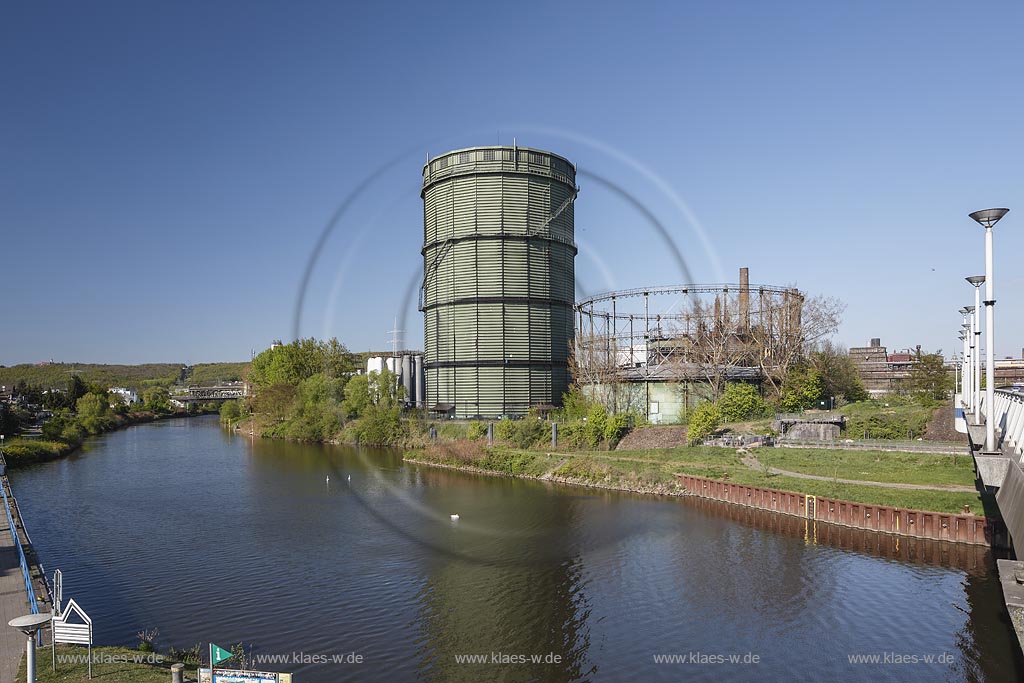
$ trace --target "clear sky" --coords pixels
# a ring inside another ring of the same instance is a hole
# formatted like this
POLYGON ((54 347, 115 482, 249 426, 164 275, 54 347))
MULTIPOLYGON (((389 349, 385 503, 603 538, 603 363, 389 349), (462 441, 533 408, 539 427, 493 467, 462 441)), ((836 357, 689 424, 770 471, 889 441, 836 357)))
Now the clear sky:
MULTIPOLYGON (((241 360, 278 338, 291 338, 300 284, 319 237, 345 197, 356 196, 320 251, 306 289, 299 330, 303 336, 337 336, 354 350, 386 348, 396 316, 410 348, 422 345, 422 321, 405 292, 421 270, 421 166, 426 155, 477 144, 518 144, 556 151, 637 199, 665 225, 697 282, 735 281, 738 267, 750 266, 752 282, 787 285, 838 298, 848 305, 837 340, 852 347, 879 336, 887 346, 957 349, 958 308, 974 301, 964 276, 984 271, 983 232, 966 213, 996 205, 1013 209, 996 229, 997 355, 1019 354, 1024 343, 1024 274, 1018 264, 1024 245, 1023 5, 1015 2, 816 2, 512 3, 171 2, 7 3, 0 26, 0 222, 4 287, 0 303, 0 364, 44 361, 116 362, 241 360)), ((643 216, 618 193, 583 177, 576 209, 578 285, 583 292, 681 282, 680 268, 643 216)))

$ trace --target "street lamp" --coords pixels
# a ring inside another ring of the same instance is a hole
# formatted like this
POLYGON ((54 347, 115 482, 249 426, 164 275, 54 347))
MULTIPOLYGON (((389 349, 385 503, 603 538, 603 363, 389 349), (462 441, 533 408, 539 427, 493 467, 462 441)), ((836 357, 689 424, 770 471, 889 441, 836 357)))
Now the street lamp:
MULTIPOLYGON (((968 311, 966 307, 959 310, 963 318, 961 329, 961 339, 963 342, 963 349, 965 366, 970 367, 972 360, 972 356, 968 341, 969 336, 967 330, 969 328, 968 321, 968 311)), ((962 402, 970 406, 970 399, 969 395, 965 396, 963 389, 963 378, 969 374, 969 370, 965 370, 962 380, 962 402)))
MULTIPOLYGON (((987 280, 983 275, 969 276, 965 279, 975 288, 975 316, 972 321, 972 348, 976 348, 979 355, 981 348, 981 327, 977 317, 980 316, 981 302, 980 286, 987 280)), ((980 424, 980 362, 980 358, 975 358, 972 376, 972 394, 971 403, 974 407, 975 415, 975 424, 980 424)))
POLYGON ((985 228, 986 273, 985 272, 986 297, 984 301, 986 317, 986 450, 990 452, 995 451, 994 392, 995 381, 994 372, 994 308, 995 302, 993 268, 993 226, 1010 210, 1006 208, 991 208, 970 213, 968 216, 985 228))
POLYGON ((26 649, 26 659, 27 683, 35 683, 36 668, 35 663, 35 656, 36 634, 48 625, 51 619, 52 614, 31 614, 12 619, 7 623, 27 636, 26 649))

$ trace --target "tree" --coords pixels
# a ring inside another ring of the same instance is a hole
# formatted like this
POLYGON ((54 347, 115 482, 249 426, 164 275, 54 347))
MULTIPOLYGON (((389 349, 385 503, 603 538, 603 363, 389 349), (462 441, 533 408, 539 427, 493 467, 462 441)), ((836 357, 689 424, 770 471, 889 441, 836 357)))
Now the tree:
POLYGON ((357 368, 357 357, 352 354, 336 339, 321 341, 310 338, 299 340, 264 351, 253 359, 249 372, 248 379, 257 389, 275 384, 289 384, 295 387, 303 380, 320 373, 333 377, 345 377, 355 372, 357 368))
POLYGON ((699 404, 690 414, 687 438, 689 445, 696 445, 715 432, 722 422, 722 415, 717 403, 706 401, 699 404))
POLYGON ((158 413, 165 413, 170 411, 170 399, 168 389, 161 387, 150 387, 144 391, 142 398, 143 403, 146 409, 158 413))
POLYGON ((722 415, 726 420, 734 422, 762 416, 767 412, 768 406, 753 385, 744 383, 729 383, 718 402, 722 415))
POLYGON ((833 397, 850 402, 867 400, 868 396, 856 367, 845 348, 827 340, 815 345, 808 357, 808 364, 820 374, 823 384, 822 397, 833 397))
POLYGON ((782 386, 780 396, 780 407, 787 412, 797 412, 814 406, 820 401, 823 394, 823 383, 820 373, 815 369, 805 366, 801 366, 792 369, 788 374, 782 386))
POLYGON ((934 353, 924 354, 918 349, 915 360, 905 385, 910 392, 916 395, 920 401, 927 403, 946 399, 951 389, 951 379, 945 367, 945 362, 940 350, 934 353))

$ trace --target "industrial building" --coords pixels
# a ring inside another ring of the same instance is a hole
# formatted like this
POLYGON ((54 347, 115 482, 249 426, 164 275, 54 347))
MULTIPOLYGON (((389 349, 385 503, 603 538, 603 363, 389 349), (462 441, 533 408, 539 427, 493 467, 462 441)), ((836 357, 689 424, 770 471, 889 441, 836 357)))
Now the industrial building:
POLYGON ((397 376, 397 382, 403 386, 403 403, 409 408, 422 408, 425 404, 425 390, 423 366, 423 354, 419 352, 405 351, 400 351, 387 356, 371 356, 366 359, 366 374, 381 372, 385 368, 397 376))
POLYGON ((569 355, 574 333, 574 201, 578 192, 574 164, 554 153, 512 145, 455 150, 429 159, 423 168, 423 277, 419 306, 424 315, 425 404, 434 414, 460 418, 522 416, 532 407, 549 407, 560 402, 569 385, 569 355))
POLYGON ((848 354, 858 373, 866 391, 871 397, 900 391, 902 383, 909 378, 918 353, 922 350, 920 344, 913 350, 907 349, 889 354, 886 347, 881 345, 881 338, 872 338, 868 347, 850 347, 848 354))
POLYGON ((593 398, 600 400, 613 410, 646 414, 651 423, 674 423, 687 410, 703 400, 713 399, 726 383, 740 381, 759 385, 768 377, 779 381, 803 347, 802 313, 806 296, 796 288, 750 284, 748 268, 740 268, 739 283, 692 284, 614 291, 591 297, 575 303, 575 346, 572 370, 577 380, 593 398))

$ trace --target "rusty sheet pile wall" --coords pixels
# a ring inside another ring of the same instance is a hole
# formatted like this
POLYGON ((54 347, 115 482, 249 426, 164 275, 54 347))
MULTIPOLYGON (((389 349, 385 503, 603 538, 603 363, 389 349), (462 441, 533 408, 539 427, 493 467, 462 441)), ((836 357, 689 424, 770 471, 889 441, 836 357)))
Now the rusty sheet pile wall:
POLYGON ((679 475, 679 481, 688 494, 768 511, 861 529, 918 538, 982 545, 1006 545, 1006 530, 998 520, 967 514, 936 513, 860 503, 684 475, 679 475))

